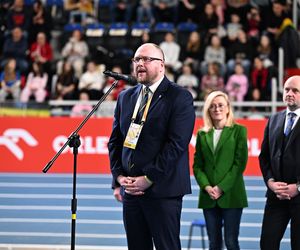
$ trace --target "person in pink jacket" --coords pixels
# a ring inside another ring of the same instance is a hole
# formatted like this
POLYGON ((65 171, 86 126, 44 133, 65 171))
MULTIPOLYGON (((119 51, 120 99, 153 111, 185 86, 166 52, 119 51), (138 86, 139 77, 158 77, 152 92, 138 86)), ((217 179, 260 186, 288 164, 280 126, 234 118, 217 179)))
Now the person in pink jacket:
POLYGON ((38 103, 44 102, 47 95, 46 87, 48 79, 48 74, 44 72, 43 67, 41 63, 34 62, 32 65, 32 72, 30 72, 27 78, 26 84, 23 90, 22 90, 20 99, 22 103, 27 103, 31 96, 33 95, 36 102, 40 102, 38 103))
POLYGON ((244 74, 244 70, 241 64, 240 63, 236 63, 235 68, 235 73, 231 75, 228 79, 225 89, 228 94, 231 101, 236 101, 240 102, 244 100, 246 93, 247 95, 249 83, 248 82, 248 77, 244 74))

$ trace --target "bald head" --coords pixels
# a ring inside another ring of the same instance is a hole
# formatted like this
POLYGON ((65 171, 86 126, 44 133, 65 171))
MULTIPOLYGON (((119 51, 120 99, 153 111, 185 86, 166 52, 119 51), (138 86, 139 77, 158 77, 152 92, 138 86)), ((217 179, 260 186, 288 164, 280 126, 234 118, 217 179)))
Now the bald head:
POLYGON ((284 85, 283 100, 289 109, 293 111, 299 108, 300 108, 300 77, 299 75, 295 75, 295 76, 290 77, 285 81, 284 85))
POLYGON ((153 57, 157 57, 157 55, 159 59, 160 57, 163 61, 165 60, 163 51, 162 50, 159 46, 153 43, 146 43, 142 45, 137 49, 137 50, 135 54, 139 53, 142 50, 149 50, 153 53, 153 57))
POLYGON ((164 60, 164 56, 163 52, 160 47, 155 44, 151 43, 145 43, 138 48, 135 54, 133 62, 133 71, 135 76, 140 83, 148 85, 151 85, 159 80, 164 76, 165 72, 164 60))

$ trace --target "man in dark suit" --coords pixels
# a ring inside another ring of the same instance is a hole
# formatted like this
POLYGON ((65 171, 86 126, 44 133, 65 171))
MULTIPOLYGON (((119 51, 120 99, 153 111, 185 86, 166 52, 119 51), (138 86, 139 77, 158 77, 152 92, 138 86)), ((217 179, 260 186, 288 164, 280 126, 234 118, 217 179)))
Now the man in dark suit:
POLYGON ((192 96, 187 90, 168 80, 165 76, 164 54, 156 44, 146 43, 138 48, 133 59, 133 73, 140 84, 120 93, 116 106, 112 133, 108 145, 112 175, 116 181, 115 185, 120 185, 124 192, 123 197, 123 217, 129 250, 148 250, 153 249, 153 242, 157 250, 181 250, 180 237, 180 221, 182 205, 182 199, 185 194, 191 193, 191 188, 189 166, 188 147, 191 137, 195 120, 195 115, 192 96))
POLYGON ((300 112, 300 76, 292 76, 286 80, 284 87, 283 100, 287 106, 286 110, 271 116, 266 127, 259 158, 260 166, 263 177, 268 189, 266 195, 267 199, 265 208, 262 228, 260 245, 262 250, 279 250, 280 246, 280 242, 283 236, 289 222, 290 222, 291 240, 291 249, 296 250, 300 249, 300 194, 300 124, 299 120, 300 112))

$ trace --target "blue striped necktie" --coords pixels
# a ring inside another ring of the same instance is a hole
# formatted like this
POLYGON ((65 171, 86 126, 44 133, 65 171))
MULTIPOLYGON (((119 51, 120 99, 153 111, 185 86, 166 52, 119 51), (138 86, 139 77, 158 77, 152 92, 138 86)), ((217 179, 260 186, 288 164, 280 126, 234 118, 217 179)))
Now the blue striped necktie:
POLYGON ((288 117, 287 124, 286 128, 284 132, 285 136, 288 136, 290 133, 292 129, 296 116, 296 114, 292 112, 290 112, 289 114, 288 112, 288 117))

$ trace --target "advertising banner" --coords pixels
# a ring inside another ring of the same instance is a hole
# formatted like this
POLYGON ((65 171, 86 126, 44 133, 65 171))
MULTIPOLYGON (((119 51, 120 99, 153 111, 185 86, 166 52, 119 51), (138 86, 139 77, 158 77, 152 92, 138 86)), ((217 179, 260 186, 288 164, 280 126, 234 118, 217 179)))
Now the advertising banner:
MULTIPOLYGON (((40 173, 48 163, 68 140, 68 138, 81 122, 82 118, 53 117, 49 118, 38 118, 26 117, 22 118, 2 117, 0 124, 0 172, 40 173)), ((79 132, 81 144, 79 148, 79 153, 77 157, 77 173, 109 173, 109 162, 107 145, 112 127, 113 118, 91 118, 79 132)), ((245 175, 261 175, 258 162, 258 157, 263 136, 264 128, 266 124, 266 120, 238 120, 239 123, 245 125, 248 131, 248 146, 249 158, 245 175)), ((48 173, 73 173, 74 161, 73 149, 67 146, 60 156, 56 160, 50 169, 48 173)), ((197 132, 202 124, 202 119, 197 119, 193 135, 190 144, 190 164, 192 167, 197 132)))

